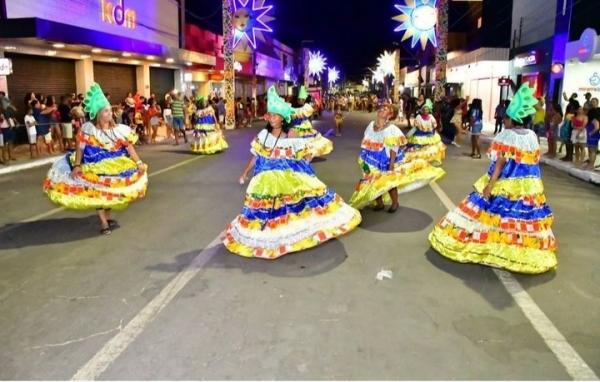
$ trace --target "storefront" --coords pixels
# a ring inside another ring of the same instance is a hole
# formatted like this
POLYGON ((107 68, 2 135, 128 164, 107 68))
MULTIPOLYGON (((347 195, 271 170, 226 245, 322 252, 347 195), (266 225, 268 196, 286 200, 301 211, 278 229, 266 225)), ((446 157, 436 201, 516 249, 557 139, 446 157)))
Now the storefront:
POLYGON ((527 82, 535 91, 536 97, 542 97, 550 94, 550 71, 552 64, 552 54, 554 47, 554 39, 548 39, 516 51, 511 61, 511 77, 518 87, 527 82))
POLYGON ((482 100, 484 120, 489 122, 493 122, 495 108, 502 99, 506 98, 506 92, 502 93, 502 88, 499 84, 499 79, 509 76, 510 72, 509 57, 509 53, 508 49, 500 48, 483 48, 456 56, 448 62, 447 77, 447 81, 454 95, 472 100, 477 98, 482 100))
MULTIPOLYGON (((590 92, 592 96, 600 99, 600 37, 594 29, 589 28, 584 31, 580 39, 567 44, 564 72, 564 80, 563 87, 565 92, 569 95, 576 92, 579 96, 580 103, 584 102, 584 94, 590 92)), ((563 106, 566 106, 566 101, 563 106)))
POLYGON ((152 93, 163 94, 174 89, 187 90, 191 84, 186 75, 197 67, 214 67, 216 60, 214 56, 180 49, 180 9, 177 1, 171 0, 148 1, 144 0, 101 0, 95 1, 65 0, 0 0, 0 5, 5 11, 0 17, 0 55, 10 59, 13 65, 13 72, 4 78, 0 77, 0 90, 6 91, 15 99, 23 98, 26 91, 58 95, 66 93, 83 93, 93 81, 99 82, 106 92, 111 93, 113 102, 123 99, 128 92, 136 92, 148 96, 152 93))

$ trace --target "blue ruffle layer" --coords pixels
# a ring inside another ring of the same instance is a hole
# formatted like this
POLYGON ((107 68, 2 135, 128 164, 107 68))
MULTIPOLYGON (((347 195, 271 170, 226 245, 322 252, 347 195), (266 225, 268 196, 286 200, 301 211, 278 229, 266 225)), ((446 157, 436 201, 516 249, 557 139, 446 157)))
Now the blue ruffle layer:
POLYGON ((243 208, 242 215, 249 220, 258 220, 265 221, 275 219, 279 217, 284 216, 290 213, 297 214, 301 212, 307 208, 314 209, 318 207, 325 207, 335 199, 335 193, 329 189, 326 194, 318 197, 307 197, 295 204, 286 205, 276 209, 253 209, 246 207, 243 208))
POLYGON ((545 204, 541 207, 538 207, 527 204, 520 200, 514 201, 508 199, 500 196, 494 196, 488 201, 480 194, 476 192, 472 192, 467 199, 473 204, 477 206, 482 210, 490 214, 494 214, 504 218, 527 220, 535 220, 547 218, 553 214, 549 206, 545 204))

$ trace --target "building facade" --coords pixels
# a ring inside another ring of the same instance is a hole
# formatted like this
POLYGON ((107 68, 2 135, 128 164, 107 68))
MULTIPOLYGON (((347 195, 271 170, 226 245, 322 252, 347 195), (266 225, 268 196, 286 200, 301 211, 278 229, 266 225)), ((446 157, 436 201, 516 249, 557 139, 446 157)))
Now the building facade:
POLYGON ((70 93, 82 93, 94 82, 99 82, 105 91, 111 94, 113 101, 123 100, 128 92, 137 92, 148 97, 153 92, 158 98, 175 89, 186 90, 191 84, 191 74, 195 67, 215 67, 216 59, 213 55, 185 50, 182 45, 183 18, 181 12, 185 5, 183 0, 159 0, 153 1, 135 0, 0 0, 0 56, 11 63, 12 72, 0 77, 0 90, 4 90, 14 99, 23 98, 28 91, 57 96, 70 93))

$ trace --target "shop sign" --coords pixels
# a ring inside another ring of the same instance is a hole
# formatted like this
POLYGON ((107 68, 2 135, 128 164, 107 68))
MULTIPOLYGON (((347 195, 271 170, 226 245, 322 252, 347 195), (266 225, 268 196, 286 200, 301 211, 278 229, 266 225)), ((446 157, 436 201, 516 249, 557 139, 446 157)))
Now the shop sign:
POLYGON ((0 75, 6 76, 12 74, 13 70, 12 69, 12 62, 10 59, 6 58, 0 58, 0 75))
POLYGON ((502 77, 498 79, 498 85, 501 86, 510 86, 511 82, 510 78, 506 77, 502 77))
POLYGON ((126 8, 124 2, 126 0, 118 0, 117 6, 108 0, 100 0, 101 12, 101 20, 106 23, 119 25, 129 29, 135 29, 136 25, 136 12, 130 8, 126 8))
POLYGON ((524 67, 538 64, 538 55, 536 51, 532 51, 527 53, 515 56, 515 67, 521 68, 524 67))
POLYGON ((577 45, 576 52, 580 62, 588 62, 595 55, 598 42, 598 36, 595 30, 591 28, 585 29, 580 38, 576 43, 577 45))

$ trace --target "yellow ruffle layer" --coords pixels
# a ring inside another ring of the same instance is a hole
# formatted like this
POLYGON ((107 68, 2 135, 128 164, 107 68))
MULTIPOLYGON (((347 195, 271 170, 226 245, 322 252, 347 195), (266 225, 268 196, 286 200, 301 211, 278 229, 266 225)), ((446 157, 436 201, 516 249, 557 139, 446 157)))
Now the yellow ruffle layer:
POLYGON ((436 226, 429 236, 429 240, 433 248, 442 255, 454 261, 462 263, 475 263, 505 269, 513 272, 529 274, 540 274, 557 268, 557 260, 554 251, 531 248, 498 242, 492 243, 478 243, 470 242, 464 243, 457 240, 449 235, 440 227, 436 226))
POLYGON ((531 151, 527 151, 517 147, 501 142, 493 141, 488 151, 490 155, 494 160, 500 157, 503 157, 507 159, 512 159, 518 163, 527 164, 535 164, 539 163, 540 156, 541 154, 540 150, 531 151))
POLYGON ((213 131, 217 131, 215 124, 196 124, 195 126, 195 130, 213 131))
POLYGON ((441 142, 433 145, 424 146, 424 147, 418 149, 412 148, 405 151, 406 159, 404 160, 408 162, 416 160, 422 159, 427 161, 435 165, 440 165, 445 158, 446 154, 446 146, 441 142))
POLYGON ((407 188, 418 183, 425 185, 434 180, 441 178, 445 173, 442 169, 434 167, 425 161, 421 160, 417 160, 400 165, 397 165, 394 172, 387 172, 372 174, 364 177, 358 184, 349 202, 351 206, 357 209, 362 209, 392 189, 397 187, 401 193, 403 188, 407 188))
POLYGON ((315 176, 290 170, 272 170, 266 171, 254 176, 250 182, 247 189, 246 194, 263 199, 276 198, 283 196, 316 196, 325 194, 327 186, 315 176))
POLYGON ((413 135, 408 138, 408 143, 422 146, 433 145, 437 144, 441 142, 441 138, 439 134, 435 133, 437 134, 435 134, 431 136, 421 136, 413 135))
POLYGON ((297 137, 303 137, 307 135, 313 135, 317 133, 317 132, 313 127, 310 121, 308 120, 304 120, 299 124, 291 127, 293 131, 297 137))
MULTIPOLYGON (((528 201, 530 200, 535 201, 537 205, 545 202, 543 181, 539 178, 532 177, 530 178, 498 179, 491 190, 492 196, 501 196, 513 200, 523 199, 528 201)), ((484 189, 490 181, 490 176, 486 174, 479 179, 474 185, 475 190, 482 194, 484 189)))
POLYGON ((355 211, 352 218, 347 222, 336 227, 319 231, 315 235, 303 239, 290 245, 282 246, 276 249, 271 249, 255 248, 247 246, 235 241, 229 232, 231 225, 227 230, 223 241, 226 248, 231 252, 238 255, 249 258, 257 257, 259 258, 273 260, 290 253, 296 252, 315 247, 327 241, 345 234, 349 232, 358 226, 362 219, 359 212, 355 211))
POLYGON ((319 135, 313 138, 310 142, 311 153, 313 157, 321 157, 330 154, 333 150, 333 142, 319 134, 319 135))
POLYGON ((196 154, 205 155, 209 155, 218 153, 224 151, 228 149, 228 144, 220 132, 214 134, 210 134, 200 142, 192 142, 190 146, 192 152, 196 154))

